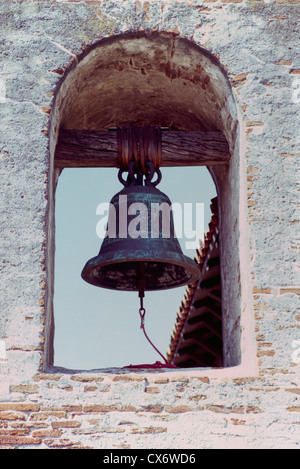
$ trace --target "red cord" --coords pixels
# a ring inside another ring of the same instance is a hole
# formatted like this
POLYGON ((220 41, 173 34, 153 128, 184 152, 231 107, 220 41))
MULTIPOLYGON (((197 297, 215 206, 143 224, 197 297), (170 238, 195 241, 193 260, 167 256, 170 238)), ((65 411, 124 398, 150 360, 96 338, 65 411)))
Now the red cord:
POLYGON ((168 364, 167 360, 166 359, 161 353, 154 345, 149 338, 145 330, 144 321, 144 317, 146 312, 144 308, 142 306, 139 310, 139 312, 141 319, 141 326, 140 326, 143 331, 146 338, 151 345, 161 357, 162 357, 166 364, 168 364))

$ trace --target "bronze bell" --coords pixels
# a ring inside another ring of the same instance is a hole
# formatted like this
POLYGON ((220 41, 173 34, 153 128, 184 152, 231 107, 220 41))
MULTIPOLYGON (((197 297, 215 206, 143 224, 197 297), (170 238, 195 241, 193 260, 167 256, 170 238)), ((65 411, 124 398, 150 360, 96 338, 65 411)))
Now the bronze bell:
POLYGON ((160 170, 155 170, 153 164, 147 163, 149 171, 145 176, 141 171, 133 173, 133 162, 129 169, 127 181, 123 180, 122 175, 123 171, 119 170, 119 179, 125 187, 111 199, 106 234, 98 255, 88 261, 82 271, 82 278, 87 282, 96 286, 110 289, 128 291, 139 291, 141 296, 144 291, 151 291, 172 288, 196 282, 200 275, 199 269, 195 261, 184 255, 174 232, 174 224, 170 199, 162 192, 155 187, 161 180, 160 170), (152 182, 154 173, 158 174, 156 181, 152 182))

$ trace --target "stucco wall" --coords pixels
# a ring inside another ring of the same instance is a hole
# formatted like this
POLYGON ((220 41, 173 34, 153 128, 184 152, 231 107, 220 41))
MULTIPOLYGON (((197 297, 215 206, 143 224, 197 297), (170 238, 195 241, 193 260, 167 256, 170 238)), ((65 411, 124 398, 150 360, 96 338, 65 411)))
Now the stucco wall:
POLYGON ((1 39, 0 77, 1 179, 1 304, 0 327, 1 350, 0 377, 0 446, 46 448, 52 447, 135 448, 298 447, 299 401, 299 274, 296 264, 298 222, 296 182, 299 152, 299 4, 295 1, 257 2, 199 1, 95 2, 2 1, 0 5, 1 39), (248 244, 240 249, 241 290, 245 299, 241 307, 240 333, 250 326, 256 341, 254 347, 245 340, 241 344, 249 358, 239 366, 216 370, 184 370, 150 373, 129 373, 122 370, 79 372, 44 368, 45 327, 49 317, 47 306, 51 292, 48 243, 50 176, 49 120, 55 91, 65 72, 81 52, 104 37, 124 33, 128 31, 153 31, 172 34, 188 39, 213 54, 226 70, 233 89, 243 130, 240 143, 241 189, 239 196, 240 222, 232 228, 240 232, 239 242, 248 244), (249 268, 249 282, 244 280, 249 268))

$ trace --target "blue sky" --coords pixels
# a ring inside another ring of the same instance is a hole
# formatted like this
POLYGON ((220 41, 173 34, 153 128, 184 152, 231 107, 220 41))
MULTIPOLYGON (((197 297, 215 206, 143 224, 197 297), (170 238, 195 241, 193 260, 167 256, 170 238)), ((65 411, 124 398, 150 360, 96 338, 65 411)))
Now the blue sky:
MULTIPOLYGON (((87 168, 83 169, 64 169, 60 176, 56 193, 56 239, 55 272, 54 315, 55 320, 54 357, 54 365, 75 369, 96 369, 112 367, 120 367, 132 364, 152 363, 163 360, 147 341, 140 327, 139 304, 138 294, 133 292, 122 292, 103 289, 91 285, 82 280, 81 271, 88 260, 98 254, 102 241, 97 235, 96 227, 100 217, 96 213, 97 206, 101 203, 110 201, 113 195, 123 188, 118 179, 118 170, 114 168, 87 168)), ((196 203, 204 203, 205 211, 204 225, 206 231, 210 218, 210 200, 216 196, 215 186, 206 167, 180 167, 178 168, 161 168, 162 182, 156 187, 169 197, 172 203, 189 203, 193 209, 190 227, 195 226, 196 218, 196 203)), ((146 332, 151 340, 164 356, 166 354, 178 310, 185 291, 185 286, 169 290, 146 293, 144 299, 146 332)), ((187 239, 182 238, 178 239, 185 254, 193 258, 196 250, 185 249, 187 239)))

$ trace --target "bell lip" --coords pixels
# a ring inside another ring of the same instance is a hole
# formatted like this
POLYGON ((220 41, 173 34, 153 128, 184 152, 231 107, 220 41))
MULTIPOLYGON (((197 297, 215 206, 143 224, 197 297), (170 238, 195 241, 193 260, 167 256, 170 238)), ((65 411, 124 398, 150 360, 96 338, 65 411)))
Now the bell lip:
MULTIPOLYGON (((100 285, 96 281, 94 282, 91 278, 91 273, 97 264, 99 267, 103 267, 107 265, 130 262, 137 262, 141 261, 148 262, 157 262, 168 263, 168 260, 173 264, 184 267, 189 267, 189 271, 192 277, 186 282, 185 280, 173 286, 162 286, 159 288, 154 288, 152 289, 146 288, 145 291, 155 291, 171 289, 193 284, 199 280, 201 273, 199 268, 196 262, 184 254, 180 255, 180 260, 172 257, 168 259, 164 257, 146 257, 141 258, 136 256, 130 257, 127 252, 127 257, 122 259, 118 258, 112 259, 111 257, 105 261, 105 254, 96 256, 92 258, 87 262, 82 270, 81 275, 82 279, 92 285, 112 290, 122 291, 128 291, 119 289, 105 285, 100 285)), ((138 288, 134 288, 129 291, 138 291, 138 288)))

